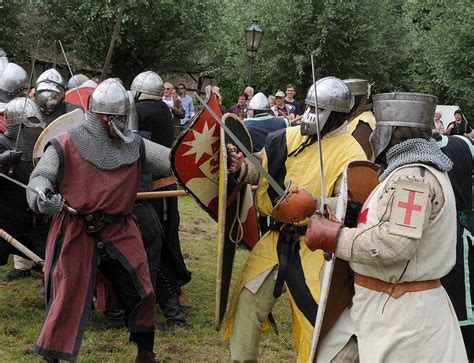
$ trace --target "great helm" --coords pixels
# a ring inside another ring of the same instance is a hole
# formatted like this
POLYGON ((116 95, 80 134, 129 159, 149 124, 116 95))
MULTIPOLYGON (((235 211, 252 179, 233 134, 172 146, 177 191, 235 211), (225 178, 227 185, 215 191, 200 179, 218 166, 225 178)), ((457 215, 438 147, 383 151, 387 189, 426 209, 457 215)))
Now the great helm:
POLYGON ((14 96, 22 91, 27 90, 28 86, 28 75, 26 71, 21 67, 14 63, 8 63, 5 67, 2 74, 0 78, 0 91, 10 96, 14 96))
POLYGON ((91 95, 89 102, 89 110, 94 113, 110 115, 129 115, 130 102, 128 93, 122 85, 116 80, 111 78, 100 83, 91 95))
POLYGON ((317 109, 323 110, 319 115, 319 124, 320 130, 322 130, 331 112, 349 113, 354 105, 354 100, 346 84, 341 80, 335 77, 326 77, 316 81, 316 94, 314 93, 314 84, 308 90, 305 101, 307 107, 301 122, 301 134, 306 135, 312 135, 317 133, 317 109), (311 112, 311 106, 316 108, 315 112, 311 112))
POLYGON ((256 111, 270 111, 271 109, 269 105, 268 98, 261 92, 259 92, 253 96, 249 103, 248 108, 248 109, 256 111))
POLYGON ((146 71, 137 75, 134 79, 131 85, 131 91, 135 92, 135 94, 139 93, 143 93, 147 94, 161 97, 163 95, 164 85, 162 78, 156 73, 152 71, 146 71))
POLYGON ((78 87, 82 85, 84 83, 90 79, 86 76, 82 74, 76 74, 68 80, 66 88, 69 90, 69 89, 73 89, 78 87))
POLYGON ((432 128, 432 124, 438 98, 436 96, 420 93, 398 92, 386 93, 374 95, 373 100, 374 115, 376 120, 376 128, 371 135, 370 139, 374 152, 375 159, 386 149, 390 142, 392 136, 393 128, 397 126, 419 128, 429 130, 432 128))
POLYGON ((43 121, 41 112, 35 102, 31 98, 23 97, 17 97, 9 102, 6 107, 5 110, 6 127, 13 126, 22 124, 27 127, 36 128, 44 128, 45 124, 43 121))

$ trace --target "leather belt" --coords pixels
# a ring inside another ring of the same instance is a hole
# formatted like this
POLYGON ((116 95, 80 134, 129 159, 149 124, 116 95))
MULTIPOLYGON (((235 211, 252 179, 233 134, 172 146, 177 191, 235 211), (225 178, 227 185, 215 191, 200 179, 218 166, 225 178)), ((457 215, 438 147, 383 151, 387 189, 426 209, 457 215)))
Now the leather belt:
POLYGON ((440 287, 441 285, 440 279, 420 281, 406 282, 395 284, 389 283, 375 278, 362 275, 354 272, 354 282, 358 285, 366 288, 372 290, 385 293, 396 299, 400 298, 402 296, 407 292, 418 292, 432 289, 440 287))
POLYGON ((175 184, 177 181, 175 177, 174 176, 171 176, 167 177, 159 179, 153 181, 153 190, 157 190, 162 188, 168 186, 175 184))

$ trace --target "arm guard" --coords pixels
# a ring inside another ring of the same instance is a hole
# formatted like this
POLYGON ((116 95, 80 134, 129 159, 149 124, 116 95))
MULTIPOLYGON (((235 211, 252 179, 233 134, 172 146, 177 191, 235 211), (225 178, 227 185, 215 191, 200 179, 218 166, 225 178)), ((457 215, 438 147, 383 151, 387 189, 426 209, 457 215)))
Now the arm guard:
POLYGON ((391 233, 389 230, 389 225, 393 207, 393 196, 397 183, 401 181, 412 181, 429 185, 429 198, 424 216, 423 229, 436 217, 444 204, 444 194, 441 186, 434 175, 427 171, 424 177, 416 174, 413 168, 407 168, 394 174, 391 179, 386 185, 379 199, 377 207, 377 213, 380 222, 371 228, 364 227, 360 228, 342 228, 339 233, 336 251, 336 256, 347 261, 352 261, 363 264, 376 265, 389 265, 410 260, 415 254, 419 245, 420 239, 413 238, 391 233))
MULTIPOLYGON (((28 203, 31 209, 37 213, 52 214, 55 213, 48 213, 48 211, 40 210, 39 203, 40 205, 39 195, 32 190, 39 190, 44 192, 48 190, 55 192, 56 179, 59 168, 59 157, 54 147, 50 145, 46 150, 30 176, 29 187, 26 191, 26 195, 28 203)), ((56 205, 52 207, 56 212, 56 205)))
POLYGON ((146 160, 145 160, 143 173, 146 174, 159 175, 164 177, 172 175, 170 161, 170 149, 166 147, 150 141, 145 139, 143 139, 145 147, 146 160))

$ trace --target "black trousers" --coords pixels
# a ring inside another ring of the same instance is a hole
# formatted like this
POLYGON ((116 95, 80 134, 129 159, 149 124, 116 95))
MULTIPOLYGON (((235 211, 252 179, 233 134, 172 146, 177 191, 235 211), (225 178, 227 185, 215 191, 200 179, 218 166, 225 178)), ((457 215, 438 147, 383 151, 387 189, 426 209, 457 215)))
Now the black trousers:
MULTIPOLYGON (((127 270, 122 266, 118 260, 113 259, 101 260, 98 267, 99 271, 105 275, 111 282, 116 295, 123 307, 125 312, 124 318, 127 329, 129 325, 129 318, 132 311, 140 302, 140 297, 127 270)), ((155 331, 151 332, 130 332, 129 340, 136 343, 140 350, 153 351, 155 331)))

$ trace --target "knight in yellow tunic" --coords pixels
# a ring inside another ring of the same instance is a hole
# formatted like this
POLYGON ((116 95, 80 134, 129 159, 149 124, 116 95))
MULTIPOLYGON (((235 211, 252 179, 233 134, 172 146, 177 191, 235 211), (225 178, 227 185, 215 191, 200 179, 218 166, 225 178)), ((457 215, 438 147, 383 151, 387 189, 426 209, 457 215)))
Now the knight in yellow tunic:
MULTIPOLYGON (((320 290, 319 273, 324 260, 322 252, 311 252, 303 242, 307 219, 295 224, 282 225, 277 223, 261 238, 250 254, 235 288, 231 301, 225 332, 225 339, 230 339, 230 345, 233 361, 253 361, 257 360, 259 339, 264 324, 283 288, 288 292, 292 311, 293 333, 299 361, 308 361, 314 324, 318 308, 320 290)), ((353 105, 353 99, 346 85, 340 80, 334 77, 326 77, 316 82, 318 101, 317 112, 313 86, 309 91, 306 100, 308 107, 302 122, 302 126, 287 128, 270 134, 267 138, 262 157, 262 165, 284 189, 292 182, 292 187, 306 190, 316 197, 321 195, 319 152, 317 136, 314 130, 318 111, 321 130, 326 196, 332 196, 345 165, 352 160, 366 160, 365 153, 357 142, 347 131, 346 118, 353 105)), ((258 213, 269 217, 278 195, 268 184, 267 180, 260 177, 256 196, 258 213)))
POLYGON ((352 78, 343 80, 343 81, 348 87, 354 99, 355 103, 348 119, 348 133, 354 137, 361 146, 366 154, 368 159, 373 160, 373 151, 369 139, 372 132, 375 128, 376 121, 372 109, 373 107, 371 102, 369 102, 370 96, 370 90, 371 86, 367 80, 352 78))

